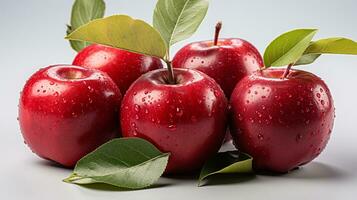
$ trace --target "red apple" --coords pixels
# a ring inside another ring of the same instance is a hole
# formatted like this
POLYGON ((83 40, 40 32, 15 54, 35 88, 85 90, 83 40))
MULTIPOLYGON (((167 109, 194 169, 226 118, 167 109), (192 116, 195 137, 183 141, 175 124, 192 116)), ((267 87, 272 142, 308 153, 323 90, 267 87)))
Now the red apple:
POLYGON ((223 92, 219 86, 213 79, 198 71, 186 69, 174 69, 176 83, 172 84, 168 84, 168 71, 165 69, 158 69, 150 72, 142 76, 132 84, 123 99, 121 110, 121 121, 122 133, 124 137, 138 137, 143 138, 153 143, 162 151, 171 153, 168 165, 166 169, 166 173, 184 173, 199 169, 206 160, 217 152, 220 147, 225 134, 226 127, 227 101, 223 92))
POLYGON ((332 96, 326 84, 318 77, 311 73, 298 70, 291 70, 287 77, 284 78, 285 69, 270 69, 266 70, 258 71, 252 75, 246 77, 238 83, 232 94, 230 102, 232 115, 231 122, 231 133, 236 146, 238 149, 253 156, 253 163, 256 170, 263 170, 281 173, 287 172, 301 165, 308 163, 318 156, 324 148, 329 140, 334 121, 334 109, 332 96))
POLYGON ((135 53, 130 52, 123 50, 106 46, 94 44, 85 48, 78 53, 73 62, 73 65, 81 66, 83 67, 97 69, 107 73, 114 81, 118 86, 123 95, 131 84, 139 77, 143 74, 154 69, 158 69, 163 67, 160 59, 135 53))
POLYGON ((229 98, 235 86, 244 76, 248 75, 264 66, 261 55, 255 47, 247 41, 238 38, 218 39, 218 35, 220 28, 220 23, 218 23, 216 27, 215 41, 205 41, 195 42, 187 45, 178 51, 173 59, 172 63, 175 68, 184 68, 195 69, 205 73, 214 79, 222 88, 228 98, 229 98))
POLYGON ((118 113, 121 97, 119 89, 109 76, 102 72, 96 70, 67 65, 56 65, 41 69, 31 76, 25 85, 20 98, 19 107, 19 120, 20 126, 25 142, 31 148, 33 152, 46 159, 54 161, 68 167, 73 167, 79 159, 99 146, 118 135, 118 113))

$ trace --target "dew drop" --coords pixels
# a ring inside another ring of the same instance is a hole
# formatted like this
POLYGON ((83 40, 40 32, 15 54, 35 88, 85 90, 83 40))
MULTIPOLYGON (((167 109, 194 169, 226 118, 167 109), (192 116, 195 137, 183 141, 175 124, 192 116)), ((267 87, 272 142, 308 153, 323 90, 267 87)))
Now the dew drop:
POLYGON ((316 93, 316 97, 320 98, 321 96, 321 94, 320 93, 316 93))
POLYGON ((140 106, 136 104, 134 106, 135 111, 138 112, 140 111, 140 106))
POLYGON ((169 130, 173 131, 176 130, 177 127, 175 126, 177 125, 171 124, 168 126, 169 130))
POLYGON ((319 101, 321 102, 321 105, 325 105, 325 101, 323 100, 319 101))
POLYGON ((139 117, 136 113, 135 118, 137 121, 139 118, 139 117))
POLYGON ((176 115, 180 117, 181 116, 183 115, 183 110, 177 107, 176 110, 176 115))
POLYGON ((301 141, 301 140, 303 136, 300 134, 299 133, 296 137, 296 141, 298 142, 301 141))
POLYGON ((263 140, 264 138, 265 137, 261 134, 258 134, 258 138, 259 140, 263 140))

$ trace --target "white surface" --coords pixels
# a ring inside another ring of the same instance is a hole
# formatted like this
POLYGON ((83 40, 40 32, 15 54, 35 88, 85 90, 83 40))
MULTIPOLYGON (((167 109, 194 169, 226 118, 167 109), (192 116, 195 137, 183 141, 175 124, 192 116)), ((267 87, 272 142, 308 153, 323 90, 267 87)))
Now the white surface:
MULTIPOLYGON (((65 24, 68 20, 72 1, 59 1, 28 0, 24 1, 1 1, 0 24, 0 68, 1 72, 0 87, 1 96, 0 101, 0 199, 62 199, 139 199, 275 199, 357 199, 357 149, 356 114, 357 56, 323 56, 314 64, 303 68, 322 77, 329 86, 334 97, 337 115, 331 141, 320 157, 300 170, 281 176, 257 176, 251 179, 240 180, 234 179, 225 184, 221 181, 213 185, 198 188, 195 179, 168 179, 163 177, 160 181, 161 187, 135 191, 121 191, 105 188, 101 190, 81 187, 60 182, 71 171, 52 166, 31 153, 23 143, 16 119, 19 93, 27 78, 40 67, 58 63, 70 63, 75 54, 63 38, 65 31, 65 24)), ((310 0, 290 1, 257 1, 216 0, 212 2, 206 19, 195 36, 175 46, 174 51, 190 41, 212 38, 214 24, 218 20, 224 20, 222 37, 239 37, 247 39, 256 45, 262 53, 269 41, 279 34, 293 28, 316 27, 321 30, 316 37, 343 36, 357 39, 356 13, 357 2, 353 0, 327 1, 310 0)), ((131 0, 107 0, 108 14, 125 13, 150 22, 155 1, 131 0)))

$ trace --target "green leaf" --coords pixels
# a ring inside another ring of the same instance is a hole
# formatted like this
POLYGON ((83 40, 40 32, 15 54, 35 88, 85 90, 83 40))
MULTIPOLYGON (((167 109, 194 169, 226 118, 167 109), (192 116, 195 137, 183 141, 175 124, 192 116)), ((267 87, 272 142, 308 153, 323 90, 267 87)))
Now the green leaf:
POLYGON ((155 28, 159 31, 161 35, 164 39, 167 47, 168 47, 182 40, 189 38, 197 29, 203 20, 207 12, 209 3, 207 0, 158 0, 156 7, 154 11, 153 20, 153 24, 155 28))
POLYGON ((129 16, 123 15, 114 15, 109 17, 94 20, 80 27, 66 37, 66 39, 83 41, 105 45, 147 55, 154 56, 161 58, 164 58, 166 54, 166 47, 164 41, 158 32, 151 26, 145 22, 141 20, 134 19, 129 16))
POLYGON ((316 41, 310 42, 310 44, 302 56, 295 64, 296 65, 304 65, 309 64, 313 62, 322 54, 338 54, 357 55, 357 42, 354 41, 350 39, 339 37, 335 37, 337 38, 327 38, 316 41))
POLYGON ((299 60, 295 62, 294 66, 301 65, 306 65, 314 62, 317 58, 321 56, 321 54, 303 54, 299 59, 299 60))
POLYGON ((138 189, 147 187, 155 183, 163 173, 166 167, 170 153, 162 153, 152 144, 145 140, 137 138, 117 138, 119 139, 114 139, 101 146, 78 161, 72 174, 63 181, 76 184, 83 184, 104 183, 123 188, 138 189))
POLYGON ((271 42, 266 49, 264 55, 264 62, 266 67, 277 66, 283 66, 288 65, 297 61, 303 54, 309 45, 313 37, 317 31, 316 29, 299 29, 290 31, 283 34, 278 37, 271 42))
POLYGON ((305 52, 305 54, 344 54, 357 55, 357 42, 354 41, 349 39, 340 37, 335 37, 337 38, 331 38, 321 39, 311 43, 305 52))
POLYGON ((200 173, 199 180, 199 185, 201 185, 202 181, 207 178, 213 175, 218 174, 227 174, 240 173, 244 174, 248 173, 252 173, 252 157, 244 153, 241 153, 237 151, 228 151, 226 152, 221 152, 217 154, 212 158, 206 162, 202 169, 200 173))
MULTIPOLYGON (((75 1, 72 7, 71 18, 70 25, 67 25, 67 35, 74 31, 75 30, 79 27, 95 19, 101 18, 104 16, 105 10, 105 2, 102 0, 75 0, 75 1)), ((73 49, 78 52, 79 51, 89 45, 89 43, 87 42, 75 41, 70 41, 70 44, 73 49)))

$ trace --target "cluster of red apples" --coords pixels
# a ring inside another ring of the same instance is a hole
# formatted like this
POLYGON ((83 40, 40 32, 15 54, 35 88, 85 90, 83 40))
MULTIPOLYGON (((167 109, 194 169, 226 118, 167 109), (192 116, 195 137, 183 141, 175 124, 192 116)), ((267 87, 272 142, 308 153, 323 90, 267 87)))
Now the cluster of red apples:
POLYGON ((104 143, 116 137, 138 137, 148 140, 162 151, 172 153, 165 173, 186 173, 199 169, 207 159, 214 155, 220 148, 229 126, 231 136, 237 149, 252 156, 255 170, 264 170, 276 172, 286 172, 311 161, 323 150, 330 136, 334 120, 334 109, 332 97, 328 88, 322 80, 311 73, 299 70, 265 68, 261 56, 256 48, 248 42, 239 38, 218 39, 219 25, 214 40, 191 43, 179 50, 172 61, 174 83, 169 82, 170 76, 169 71, 164 69, 160 59, 106 46, 93 44, 80 51, 73 61, 73 65, 54 65, 41 69, 31 76, 24 87, 20 98, 19 111, 19 120, 22 133, 26 143, 40 157, 57 162, 66 167, 73 167, 78 160, 104 143))

